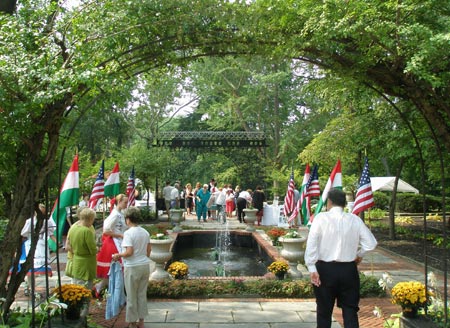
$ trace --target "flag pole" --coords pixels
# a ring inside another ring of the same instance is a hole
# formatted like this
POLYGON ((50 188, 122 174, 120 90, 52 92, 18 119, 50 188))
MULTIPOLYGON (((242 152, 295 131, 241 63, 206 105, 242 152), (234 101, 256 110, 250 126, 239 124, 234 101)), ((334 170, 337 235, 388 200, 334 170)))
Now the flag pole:
MULTIPOLYGON (((62 177, 61 179, 62 173, 62 166, 65 155, 66 147, 63 147, 63 149, 61 155, 59 166, 59 172, 58 185, 59 183, 58 191, 58 195, 56 201, 56 209, 54 209, 56 212, 56 247, 55 253, 56 255, 56 263, 58 280, 57 283, 58 289, 61 290, 61 272, 60 268, 59 249, 59 233, 60 235, 59 228, 60 212, 59 205, 62 186, 62 177)), ((64 321, 64 311, 61 311, 61 316, 64 321)))

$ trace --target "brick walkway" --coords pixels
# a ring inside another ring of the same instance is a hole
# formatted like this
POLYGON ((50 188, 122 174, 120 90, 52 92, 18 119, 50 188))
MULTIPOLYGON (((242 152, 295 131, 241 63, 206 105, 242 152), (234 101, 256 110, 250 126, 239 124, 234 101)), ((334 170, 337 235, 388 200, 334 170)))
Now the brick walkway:
MULTIPOLYGON (((382 310, 384 318, 389 318, 391 314, 396 314, 401 311, 400 306, 392 304, 388 296, 383 298, 361 298, 359 315, 360 327, 365 328, 375 328, 383 327, 383 318, 377 318, 373 312, 376 306, 382 310)), ((423 268, 418 264, 412 262, 408 259, 396 256, 379 248, 377 251, 381 253, 389 263, 383 263, 376 259, 372 261, 368 259, 360 265, 360 270, 366 272, 371 272, 379 275, 385 271, 396 271, 415 272, 415 274, 420 276, 423 272, 423 268)), ((125 316, 125 309, 123 309, 120 315, 112 320, 104 320, 104 305, 100 308, 92 309, 90 317, 92 321, 104 327, 112 328, 115 327, 126 327, 125 316)), ((333 316, 339 324, 343 327, 342 314, 340 309, 335 307, 333 316)), ((180 300, 177 302, 190 301, 192 300, 180 300)), ((244 299, 239 299, 240 302, 246 301, 244 299)), ((252 299, 248 299, 247 301, 252 301, 252 299)), ((308 301, 314 301, 313 299, 308 301)))
MULTIPOLYGON (((383 298, 365 298, 361 299, 360 303, 359 320, 361 328, 378 328, 383 327, 383 319, 375 316, 373 312, 375 307, 379 307, 382 311, 385 318, 389 318, 391 314, 395 314, 401 312, 401 308, 397 305, 392 304, 389 297, 383 298)), ((341 325, 343 327, 342 313, 339 308, 335 307, 333 314, 333 316, 341 325)))
MULTIPOLYGON (((361 328, 378 328, 383 327, 383 318, 377 318, 373 313, 375 306, 381 308, 385 318, 389 318, 391 314, 395 314, 401 311, 400 306, 392 304, 389 297, 383 298, 365 298, 361 300, 360 304, 359 319, 361 328)), ((119 327, 126 327, 125 316, 125 308, 122 309, 120 315, 110 320, 104 320, 104 311, 105 305, 104 303, 99 307, 91 306, 89 320, 97 324, 102 327, 110 328, 119 327)), ((343 327, 343 323, 341 310, 336 306, 333 315, 337 322, 343 327)), ((190 301, 192 300, 180 300, 176 302, 190 301)), ((240 302, 246 301, 241 299, 236 300, 240 302)), ((248 301, 252 301, 250 298, 248 301)), ((308 301, 314 301, 313 299, 308 301)), ((225 300, 229 302, 231 300, 225 300)))
MULTIPOLYGON (((371 274, 380 277, 385 270, 395 275, 394 283, 407 280, 416 280, 423 281, 423 269, 422 265, 388 252, 378 247, 377 252, 372 258, 370 255, 365 258, 363 263, 360 264, 359 269, 367 274, 371 274)), ((360 320, 360 327, 365 328, 383 327, 383 319, 377 318, 373 313, 375 306, 379 307, 382 311, 385 318, 389 318, 391 314, 395 314, 400 312, 400 307, 396 305, 392 305, 388 296, 384 298, 369 298, 361 299, 359 316, 360 320)), ((111 328, 114 327, 126 327, 125 318, 125 309, 123 309, 119 316, 111 320, 104 320, 105 306, 104 302, 97 305, 91 305, 90 310, 89 321, 103 327, 111 328)), ((336 308, 333 315, 337 322, 343 327, 342 316, 340 309, 336 308)), ((274 301, 269 299, 265 300, 247 299, 235 299, 236 302, 243 302, 247 301, 251 302, 274 301)), ((30 300, 23 295, 23 290, 20 290, 16 296, 18 300, 30 300)), ((187 303, 193 300, 178 300, 173 302, 187 303)), ((296 302, 300 302, 303 300, 292 300, 293 307, 297 307, 296 302)), ((62 261, 60 268, 63 272, 66 263, 62 261)), ((234 300, 228 299, 223 302, 233 302, 234 300)), ((315 302, 311 299, 306 301, 315 302)), ((56 271, 53 263, 53 270, 56 271)), ((442 277, 438 277, 442 282, 442 277)), ((158 299, 152 302, 158 302, 158 299)), ((218 300, 209 300, 213 302, 218 300)))

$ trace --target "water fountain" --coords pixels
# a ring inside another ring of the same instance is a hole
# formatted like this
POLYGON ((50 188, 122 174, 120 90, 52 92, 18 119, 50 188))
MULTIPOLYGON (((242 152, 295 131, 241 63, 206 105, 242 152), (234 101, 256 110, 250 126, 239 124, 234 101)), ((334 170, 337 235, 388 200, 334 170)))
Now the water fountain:
POLYGON ((226 223, 220 225, 220 227, 216 232, 216 243, 213 254, 214 258, 213 257, 214 262, 213 263, 215 266, 216 276, 223 277, 227 276, 226 268, 227 262, 227 255, 229 255, 231 243, 228 222, 224 222, 226 223))
POLYGON ((181 261, 189 265, 189 278, 204 277, 234 277, 263 276, 267 273, 267 267, 274 259, 267 254, 265 246, 260 245, 261 238, 256 238, 253 234, 243 231, 230 230, 225 223, 221 229, 205 231, 185 231, 178 234, 177 241, 174 245, 173 261, 181 261))

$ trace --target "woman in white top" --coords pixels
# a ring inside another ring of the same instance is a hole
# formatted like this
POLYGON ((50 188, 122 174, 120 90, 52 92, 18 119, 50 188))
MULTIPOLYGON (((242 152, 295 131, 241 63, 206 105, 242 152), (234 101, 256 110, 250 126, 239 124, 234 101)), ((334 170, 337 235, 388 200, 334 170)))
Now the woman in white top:
POLYGON ((103 288, 106 287, 108 279, 108 274, 110 267, 112 255, 121 251, 121 245, 124 232, 127 228, 124 216, 122 212, 127 206, 128 197, 123 194, 120 194, 116 196, 115 202, 116 206, 110 214, 105 220, 103 224, 102 246, 97 255, 97 277, 102 279, 100 283, 96 284, 95 288, 97 293, 100 293, 103 288))
MULTIPOLYGON (((52 276, 52 271, 49 263, 50 255, 49 248, 45 246, 46 238, 53 239, 56 243, 56 239, 54 233, 56 229, 56 225, 52 217, 49 217, 47 221, 47 230, 44 222, 39 233, 34 256, 33 269, 35 275, 46 275, 52 276)), ((21 231, 21 235, 24 239, 20 261, 20 265, 24 263, 31 247, 31 235, 33 230, 37 223, 37 213, 35 213, 33 220, 33 227, 31 223, 31 218, 27 219, 24 226, 21 231)), ((30 280, 31 270, 27 274, 27 285, 25 289, 25 294, 29 295, 29 288, 31 284, 30 280)), ((45 205, 39 203, 39 208, 44 217, 46 214, 46 210, 45 205)))
POLYGON ((150 236, 148 232, 138 225, 140 218, 140 210, 135 207, 131 207, 126 210, 125 215, 126 222, 129 228, 124 234, 122 245, 122 252, 113 255, 113 260, 118 260, 123 259, 124 271, 124 281, 126 293, 126 322, 128 322, 130 327, 135 327, 144 328, 144 319, 148 313, 147 302, 147 296, 146 296, 150 271, 150 236))

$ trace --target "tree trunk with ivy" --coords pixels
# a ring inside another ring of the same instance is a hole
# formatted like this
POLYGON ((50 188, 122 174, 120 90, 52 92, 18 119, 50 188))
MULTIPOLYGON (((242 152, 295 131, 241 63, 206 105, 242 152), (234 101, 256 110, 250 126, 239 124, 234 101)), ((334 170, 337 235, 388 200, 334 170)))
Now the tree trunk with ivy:
POLYGON ((37 206, 45 201, 39 198, 45 180, 50 171, 54 168, 55 160, 59 142, 59 134, 63 112, 71 98, 67 96, 65 101, 58 102, 53 106, 49 106, 42 116, 33 118, 33 125, 39 126, 28 139, 24 139, 20 149, 16 152, 17 177, 11 204, 11 210, 8 214, 9 220, 3 239, 0 245, 1 252, 0 281, 0 296, 6 299, 2 306, 5 316, 14 299, 15 295, 27 272, 33 265, 34 252, 36 247, 36 242, 32 245, 26 261, 22 266, 21 272, 11 275, 8 282, 10 268, 17 268, 20 259, 22 238, 20 234, 27 218, 30 218, 34 213, 38 214, 34 240, 37 240, 45 218, 37 206))

